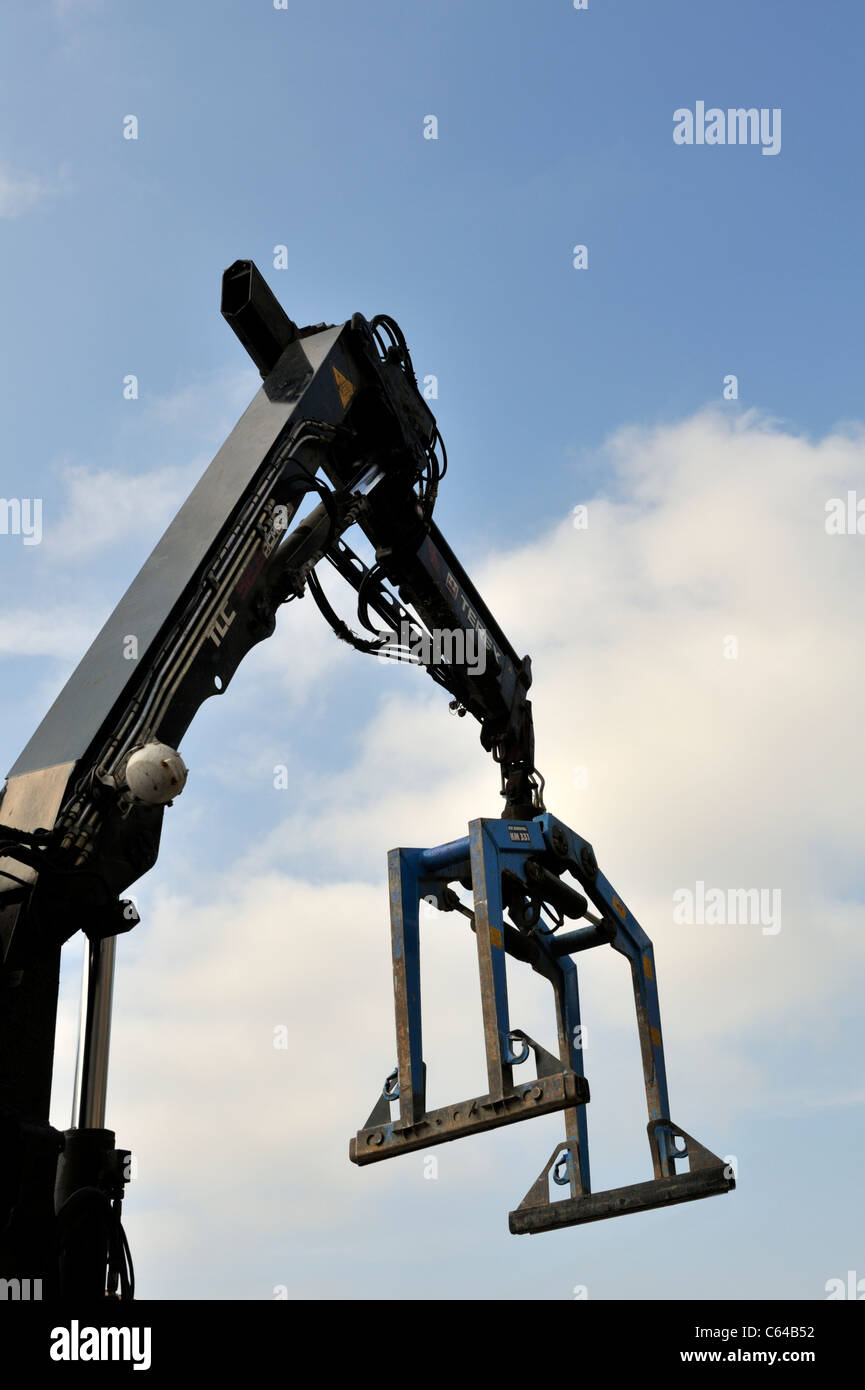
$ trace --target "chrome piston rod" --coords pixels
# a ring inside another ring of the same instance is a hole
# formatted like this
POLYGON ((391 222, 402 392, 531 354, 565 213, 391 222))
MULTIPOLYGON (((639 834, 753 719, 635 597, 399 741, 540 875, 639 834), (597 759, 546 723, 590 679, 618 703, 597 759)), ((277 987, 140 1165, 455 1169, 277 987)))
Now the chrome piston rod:
POLYGON ((71 1124, 73 1129, 104 1129, 105 1120, 116 942, 116 936, 85 943, 74 1092, 71 1124))

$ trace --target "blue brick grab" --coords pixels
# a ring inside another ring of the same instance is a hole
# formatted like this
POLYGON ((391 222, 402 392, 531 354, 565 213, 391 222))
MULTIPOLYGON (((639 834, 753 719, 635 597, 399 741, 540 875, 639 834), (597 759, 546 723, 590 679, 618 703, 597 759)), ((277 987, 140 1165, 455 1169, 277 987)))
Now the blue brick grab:
POLYGON ((564 1112, 564 1136, 524 1199, 508 1218, 512 1234, 534 1233, 728 1192, 736 1185, 730 1167, 670 1121, 656 972, 651 941, 597 864, 592 845, 547 812, 529 821, 481 818, 470 823, 468 836, 429 849, 402 848, 391 851, 388 861, 397 1059, 365 1125, 350 1142, 350 1158, 360 1166, 555 1111, 564 1112), (647 1131, 654 1175, 651 1180, 596 1194, 591 1188, 586 1107, 590 1092, 584 1073, 576 954, 606 944, 627 958, 631 969, 648 1113, 647 1131), (488 1093, 428 1112, 422 1028, 420 953, 422 900, 468 918, 476 938, 488 1085, 488 1093), (553 994, 559 1050, 555 1056, 510 1021, 505 961, 509 954, 549 980, 553 994), (534 1055, 535 1080, 517 1079, 514 1071, 534 1055), (454 883, 472 891, 471 909, 455 893, 454 883), (588 923, 560 933, 566 918, 588 923), (568 1192, 556 1201, 551 1195, 551 1184, 568 1192))

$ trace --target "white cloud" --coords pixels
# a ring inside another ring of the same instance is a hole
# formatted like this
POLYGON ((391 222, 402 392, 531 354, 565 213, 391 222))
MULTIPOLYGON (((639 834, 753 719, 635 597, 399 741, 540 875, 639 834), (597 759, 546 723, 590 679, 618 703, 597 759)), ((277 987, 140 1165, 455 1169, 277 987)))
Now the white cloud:
POLYGON ((10 220, 28 213, 40 203, 55 195, 58 190, 56 185, 34 173, 16 171, 3 162, 0 166, 0 219, 10 220))
POLYGON ((49 656, 70 660, 79 658, 87 648, 95 635, 95 628, 90 624, 87 614, 81 608, 71 605, 62 605, 48 612, 36 608, 18 609, 10 614, 0 616, 0 655, 49 656))
POLYGON ((211 455, 202 451, 202 441, 212 441, 213 454, 240 416, 257 388, 248 370, 217 371, 196 384, 165 395, 129 403, 128 410, 135 413, 134 428, 120 431, 112 452, 126 459, 157 455, 163 461, 158 468, 136 469, 134 462, 108 466, 66 458, 57 461, 56 470, 62 491, 62 503, 50 497, 44 503, 43 552, 49 560, 66 562, 91 558, 120 545, 141 550, 142 563, 210 462, 211 455), (59 517, 51 516, 56 506, 59 517))
MULTIPOLYGON (((800 1051, 806 1037, 830 1038, 861 984, 865 939, 860 901, 862 784, 860 607, 865 539, 825 535, 825 503, 862 477, 865 443, 855 431, 811 443, 753 415, 733 422, 707 411, 677 426, 619 433, 607 448, 613 478, 606 497, 563 500, 563 520, 535 544, 491 558, 476 578, 517 649, 533 653, 538 759, 553 812, 593 840, 602 867, 655 941, 674 1119, 723 1154, 748 1108, 770 1109, 799 1087, 800 1051), (769 937, 758 926, 682 927, 672 921, 672 893, 699 880, 723 887, 782 889, 783 930, 769 937), (568 510, 588 499, 589 530, 574 530, 568 510), (740 642, 736 661, 723 655, 729 634, 740 642), (588 789, 573 782, 577 765, 589 768, 588 789)), ((364 1120, 394 1052, 384 865, 392 844, 435 844, 464 833, 469 818, 498 813, 497 776, 469 722, 449 718, 444 697, 418 672, 382 669, 382 703, 359 727, 351 766, 322 779, 313 743, 292 800, 296 809, 230 867, 217 863, 194 897, 172 894, 165 880, 120 953, 111 1098, 112 1124, 141 1154, 141 1183, 131 1196, 129 1223, 149 1281, 172 1290, 181 1251, 169 1224, 182 1215, 182 1240, 204 1296, 266 1296, 272 1269, 303 1297, 302 1251, 340 1249, 331 1290, 366 1269, 364 1251, 381 1248, 384 1203, 425 1242, 431 1280, 488 1220, 488 1204, 516 1205, 555 1142, 558 1120, 447 1148, 449 1181, 435 1212, 411 1158, 356 1172, 347 1161, 347 1138, 364 1120), (290 1052, 272 1050, 272 1028, 289 1025, 290 1052)), ((641 1082, 628 965, 612 952, 581 959, 593 1143, 615 1168, 617 1145, 644 1144, 641 1082)), ((473 937, 452 913, 424 944, 430 1022, 426 1049, 433 1105, 484 1089, 473 937)), ((547 986, 517 968, 512 971, 512 1020, 543 1040, 549 1037, 547 986)), ((858 1095, 853 1059, 836 1058, 834 1094, 858 1095)))
POLYGON ((171 439, 193 438, 200 447, 203 438, 219 446, 242 414, 261 385, 260 376, 251 366, 214 371, 196 382, 184 386, 173 392, 143 400, 141 404, 145 417, 144 428, 162 438, 167 430, 171 439))
POLYGON ((61 479, 65 492, 65 506, 61 519, 53 525, 46 524, 43 539, 46 557, 64 562, 91 557, 107 549, 134 542, 147 544, 151 537, 155 540, 184 500, 202 469, 194 463, 184 467, 166 467, 135 475, 116 469, 92 468, 88 465, 67 463, 61 468, 61 479))

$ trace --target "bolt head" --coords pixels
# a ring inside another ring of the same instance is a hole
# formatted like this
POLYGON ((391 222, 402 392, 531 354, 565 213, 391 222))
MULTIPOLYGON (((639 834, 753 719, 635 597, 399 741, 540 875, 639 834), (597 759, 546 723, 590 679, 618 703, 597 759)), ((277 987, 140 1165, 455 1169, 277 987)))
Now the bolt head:
POLYGON ((566 835, 560 826, 553 826, 550 839, 552 847, 555 852, 562 857, 567 856, 569 850, 568 839, 566 835))

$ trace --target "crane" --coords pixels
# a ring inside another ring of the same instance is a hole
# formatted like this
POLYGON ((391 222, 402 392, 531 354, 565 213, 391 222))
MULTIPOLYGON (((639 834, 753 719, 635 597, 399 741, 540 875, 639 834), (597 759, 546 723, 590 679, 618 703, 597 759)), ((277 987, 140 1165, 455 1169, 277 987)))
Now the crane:
POLYGON ((419 390, 405 335, 389 315, 300 327, 288 317, 252 261, 238 260, 223 275, 221 311, 261 374, 260 388, 11 768, 0 801, 0 1279, 39 1281, 45 1298, 84 1294, 134 1298, 134 1269, 120 1214, 131 1160, 105 1122, 115 942, 140 920, 127 890, 156 863, 165 813, 182 793, 188 775, 179 744, 202 702, 225 692, 244 655, 274 632, 279 609, 309 596, 337 637, 362 653, 413 658, 449 694, 451 710, 479 722, 481 746, 500 767, 501 815, 471 820, 466 834, 437 847, 393 849, 388 864, 397 1053, 365 1122, 349 1142, 349 1160, 360 1166, 550 1112, 563 1112, 564 1136, 508 1221, 512 1234, 530 1234, 729 1192, 736 1184, 731 1168, 671 1121, 652 942, 601 869, 591 843, 548 812, 535 759, 530 659, 517 653, 433 519, 447 458, 434 416, 419 390), (627 958, 631 974, 645 1083, 652 1179, 595 1193, 591 1185, 576 955, 605 945, 627 958), (489 1092, 428 1111, 420 994, 420 906, 424 901, 466 920, 476 939, 489 1092), (78 930, 87 937, 72 1124, 61 1132, 49 1120, 61 949, 78 930), (552 986, 557 1038, 553 1053, 510 1021, 505 957, 530 965, 552 986), (327 568, 356 594, 357 628, 338 615, 321 582, 327 568), (368 542, 366 561, 349 546, 352 527, 368 542))

